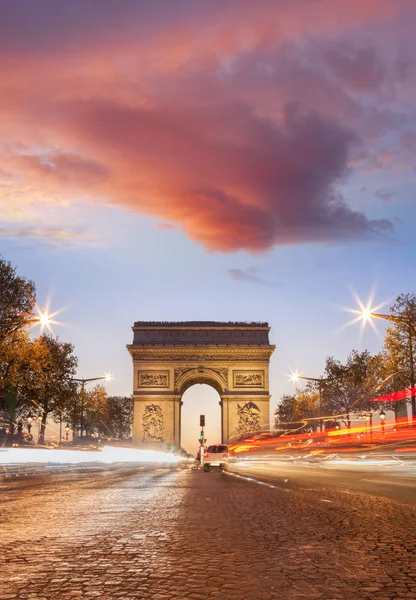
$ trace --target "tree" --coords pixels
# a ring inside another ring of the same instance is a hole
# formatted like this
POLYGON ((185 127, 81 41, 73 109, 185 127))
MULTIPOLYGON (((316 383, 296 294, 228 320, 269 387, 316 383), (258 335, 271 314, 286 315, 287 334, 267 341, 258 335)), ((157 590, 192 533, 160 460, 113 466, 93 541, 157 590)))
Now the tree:
MULTIPOLYGON (((372 357, 366 384, 369 395, 373 398, 395 393, 403 387, 402 377, 400 372, 395 371, 389 357, 385 351, 383 351, 372 357)), ((406 407, 406 400, 401 401, 393 401, 373 402, 373 406, 376 410, 393 411, 395 415, 395 420, 397 423, 400 412, 406 407)))
POLYGON ((100 424, 102 417, 106 410, 106 405, 108 399, 106 389, 101 385, 96 385, 92 390, 80 392, 84 393, 83 406, 84 406, 85 416, 82 420, 82 426, 85 427, 85 433, 87 436, 100 431, 100 424))
POLYGON ((416 377, 416 294, 401 294, 397 298, 390 310, 392 325, 387 328, 384 346, 386 363, 390 374, 396 373, 400 379, 404 382, 404 387, 409 387, 413 390, 411 394, 412 420, 416 420, 416 395, 414 392, 416 377))
POLYGON ((45 352, 44 348, 34 340, 30 339, 26 330, 19 330, 9 335, 8 341, 0 346, 0 373, 1 407, 8 422, 10 431, 13 432, 18 417, 25 413, 33 412, 34 408, 27 390, 40 371, 45 352))
POLYGON ((304 388, 298 388, 296 391, 297 411, 301 418, 310 420, 311 428, 316 432, 318 421, 320 416, 320 395, 317 383, 308 382, 304 388))
POLYGON ((39 443, 43 444, 47 418, 51 415, 59 415, 73 400, 76 390, 76 384, 70 379, 76 374, 77 360, 73 353, 73 344, 61 342, 48 335, 43 335, 32 342, 32 351, 36 352, 38 359, 37 369, 32 371, 22 385, 21 394, 26 398, 25 407, 37 408, 42 414, 39 443))
POLYGON ((289 423, 295 420, 294 417, 295 412, 296 398, 294 394, 284 394, 281 398, 275 412, 275 424, 278 426, 279 423, 289 423))
POLYGON ((281 422, 287 425, 299 426, 300 422, 306 420, 312 420, 311 425, 312 430, 316 430, 316 424, 313 420, 319 418, 319 395, 312 384, 308 383, 305 388, 298 388, 294 394, 290 395, 283 395, 275 412, 275 424, 277 428, 281 422))
POLYGON ((29 323, 28 319, 33 312, 35 304, 35 286, 32 282, 18 276, 11 263, 0 258, 0 408, 5 414, 12 431, 17 407, 19 401, 17 397, 16 385, 29 367, 28 362, 28 356, 26 351, 29 345, 28 335, 22 329, 29 323))
POLYGON ((103 435, 123 439, 130 438, 133 418, 133 403, 130 397, 111 396, 106 399, 104 410, 100 415, 100 419, 98 425, 99 432, 103 435))
POLYGON ((325 376, 325 380, 323 384, 323 409, 325 413, 333 415, 344 415, 346 426, 350 428, 350 413, 353 411, 369 410, 371 407, 368 402, 371 395, 368 388, 367 381, 371 363, 371 354, 367 351, 360 352, 353 350, 348 357, 345 365, 332 357, 328 357, 326 361, 325 376))
POLYGON ((36 298, 35 286, 33 282, 25 279, 17 275, 16 270, 10 263, 0 258, 0 346, 13 333, 26 326, 29 322, 28 320, 32 314, 35 306, 36 298))

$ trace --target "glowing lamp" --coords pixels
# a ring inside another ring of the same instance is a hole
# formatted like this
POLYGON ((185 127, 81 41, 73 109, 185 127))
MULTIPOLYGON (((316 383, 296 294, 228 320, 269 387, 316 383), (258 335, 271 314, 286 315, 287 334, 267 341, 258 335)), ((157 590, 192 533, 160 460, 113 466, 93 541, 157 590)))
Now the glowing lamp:
POLYGON ((52 319, 50 315, 45 312, 40 312, 38 317, 38 321, 42 327, 47 327, 52 321, 52 319))
POLYGON ((361 313, 361 318, 363 321, 367 321, 371 320, 372 316, 372 312, 371 312, 370 308, 365 308, 361 313))
POLYGON ((293 383, 297 383, 299 380, 300 376, 298 372, 292 372, 290 377, 293 383))

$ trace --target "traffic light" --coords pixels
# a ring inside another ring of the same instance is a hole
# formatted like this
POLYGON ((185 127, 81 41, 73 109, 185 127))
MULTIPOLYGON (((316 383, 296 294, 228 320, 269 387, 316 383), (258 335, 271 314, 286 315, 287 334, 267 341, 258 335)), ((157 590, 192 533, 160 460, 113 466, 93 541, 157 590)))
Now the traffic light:
POLYGON ((203 427, 205 426, 205 415, 200 415, 200 426, 203 427))
POLYGON ((199 438, 200 440, 204 440, 204 432, 201 431, 199 438))

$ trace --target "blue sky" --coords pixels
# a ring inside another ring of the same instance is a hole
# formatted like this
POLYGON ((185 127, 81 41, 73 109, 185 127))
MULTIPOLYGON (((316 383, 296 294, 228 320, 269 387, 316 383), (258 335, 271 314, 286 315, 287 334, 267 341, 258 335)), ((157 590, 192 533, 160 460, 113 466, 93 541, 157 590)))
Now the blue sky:
MULTIPOLYGON (((132 363, 125 346, 132 341, 131 327, 136 320, 267 320, 271 327, 271 340, 277 347, 271 362, 270 386, 272 411, 281 395, 294 390, 288 376, 291 368, 311 377, 322 375, 326 356, 331 355, 343 360, 353 348, 375 351, 381 349, 383 324, 378 322, 379 337, 369 327, 361 336, 359 324, 340 330, 354 316, 342 310, 342 306, 356 308, 353 289, 364 302, 373 290, 375 303, 393 300, 397 294, 414 290, 416 264, 414 248, 406 237, 382 244, 365 243, 349 245, 325 244, 280 247, 260 256, 253 256, 243 252, 227 254, 208 252, 179 233, 157 229, 152 219, 116 211, 112 221, 112 233, 104 239, 102 247, 87 249, 49 247, 41 242, 1 241, 1 254, 18 268, 19 273, 36 281, 39 305, 44 306, 49 301, 52 310, 64 309, 57 318, 64 325, 53 328, 61 340, 73 342, 79 361, 79 377, 96 377, 109 370, 116 376, 108 386, 108 394, 129 396, 132 392, 132 363), (237 279, 230 274, 230 268, 248 274, 249 279, 237 279)), ((220 412, 215 391, 196 385, 185 396, 183 413, 185 444, 193 452, 198 432, 198 414, 207 413, 209 441, 219 441, 220 412)))

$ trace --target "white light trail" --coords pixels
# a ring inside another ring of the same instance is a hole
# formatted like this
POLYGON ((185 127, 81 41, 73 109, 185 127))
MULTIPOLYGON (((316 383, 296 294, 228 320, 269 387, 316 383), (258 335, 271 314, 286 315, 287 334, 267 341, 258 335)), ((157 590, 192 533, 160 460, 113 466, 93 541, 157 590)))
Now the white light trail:
POLYGON ((103 463, 107 464, 118 463, 178 463, 184 460, 182 457, 167 453, 151 450, 143 450, 131 448, 104 446, 101 451, 68 450, 25 448, 9 448, 0 450, 0 465, 25 464, 70 464, 103 463))

